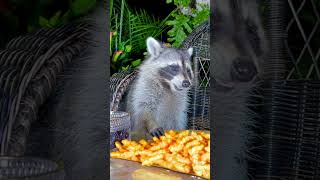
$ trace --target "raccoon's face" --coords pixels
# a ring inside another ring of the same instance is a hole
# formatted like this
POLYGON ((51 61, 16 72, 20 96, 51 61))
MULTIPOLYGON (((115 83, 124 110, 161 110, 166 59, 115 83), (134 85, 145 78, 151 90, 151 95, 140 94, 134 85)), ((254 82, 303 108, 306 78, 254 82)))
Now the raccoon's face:
POLYGON ((193 85, 193 81, 194 77, 190 60, 193 52, 193 48, 185 49, 181 49, 167 48, 163 46, 153 38, 147 38, 147 45, 148 51, 151 56, 150 60, 149 65, 154 67, 157 77, 165 88, 167 88, 174 92, 185 91, 189 89, 193 85))
POLYGON ((232 89, 237 86, 245 85, 252 82, 256 81, 262 72, 262 66, 266 51, 266 44, 261 22, 260 22, 258 13, 252 10, 253 3, 248 5, 241 1, 230 0, 217 3, 217 10, 215 15, 214 32, 215 37, 213 43, 215 57, 213 61, 214 72, 213 73, 216 87, 223 87, 223 89, 232 89))
MULTIPOLYGON (((177 56, 177 60, 175 62, 169 63, 161 67, 158 71, 158 73, 162 80, 162 84, 165 86, 169 86, 171 90, 175 91, 179 91, 188 90, 192 84, 193 76, 193 74, 191 66, 188 62, 187 60, 183 59, 183 56, 179 57, 177 56)), ((174 54, 176 55, 178 55, 179 54, 174 54)))

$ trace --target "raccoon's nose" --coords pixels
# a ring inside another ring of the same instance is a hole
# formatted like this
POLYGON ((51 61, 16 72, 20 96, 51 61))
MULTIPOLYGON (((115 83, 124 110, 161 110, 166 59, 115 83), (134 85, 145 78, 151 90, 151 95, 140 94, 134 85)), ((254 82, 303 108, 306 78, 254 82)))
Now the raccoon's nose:
POLYGON ((254 63, 248 58, 245 58, 241 57, 234 60, 231 69, 231 74, 232 78, 241 82, 247 82, 253 79, 257 73, 257 69, 254 63))
POLYGON ((183 88, 188 88, 190 86, 190 82, 187 80, 183 80, 182 85, 183 88))

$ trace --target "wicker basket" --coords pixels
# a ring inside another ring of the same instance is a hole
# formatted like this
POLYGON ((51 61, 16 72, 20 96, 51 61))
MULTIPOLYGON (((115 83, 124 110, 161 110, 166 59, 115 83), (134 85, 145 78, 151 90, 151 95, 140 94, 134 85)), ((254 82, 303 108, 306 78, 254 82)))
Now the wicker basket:
POLYGON ((111 111, 110 114, 110 149, 116 148, 114 143, 117 141, 120 141, 124 139, 130 139, 130 133, 129 135, 130 129, 130 116, 129 114, 125 112, 117 111, 115 112, 111 111))
MULTIPOLYGON (((270 0, 265 2, 268 7, 266 21, 268 38, 270 41, 271 53, 268 60, 264 66, 265 73, 264 78, 266 79, 263 90, 263 106, 260 113, 263 115, 258 124, 256 132, 257 136, 255 144, 252 148, 251 153, 256 155, 249 169, 253 179, 299 179, 316 180, 320 179, 320 80, 286 80, 286 75, 288 70, 298 68, 297 66, 291 67, 292 60, 296 66, 297 65, 288 44, 288 31, 294 23, 294 19, 299 21, 299 28, 305 24, 304 20, 300 18, 302 13, 298 14, 309 5, 315 5, 313 1, 297 1, 299 8, 291 6, 293 1, 270 0), (287 14, 292 17, 292 19, 288 18, 287 14)), ((309 39, 303 45, 307 47, 312 40, 312 36, 306 33, 305 30, 301 32, 309 39)), ((319 48, 319 46, 312 48, 319 48)))
POLYGON ((265 113, 259 127, 261 140, 257 153, 259 156, 259 162, 255 168, 254 175, 256 179, 286 179, 308 179, 313 180, 320 179, 320 81, 297 80, 279 81, 266 82, 265 87, 264 111, 265 113))
POLYGON ((64 174, 55 163, 47 160, 34 158, 25 158, 23 157, 26 152, 28 138, 32 123, 37 123, 40 118, 40 109, 45 103, 56 87, 58 77, 66 68, 77 57, 86 49, 92 24, 84 22, 75 22, 56 28, 44 29, 40 29, 32 33, 12 39, 0 53, 0 157, 0 174, 0 178, 31 179, 56 180, 64 179, 64 174))
POLYGON ((26 146, 26 142, 29 132, 32 123, 38 119, 38 113, 39 109, 44 103, 51 93, 55 89, 57 77, 75 57, 79 55, 86 47, 86 38, 89 34, 90 23, 72 23, 61 27, 50 29, 42 29, 27 35, 15 38, 8 43, 5 49, 0 51, 0 93, 4 95, 0 99, 0 112, 1 116, 0 123, 0 138, 1 155, 9 155, 20 156, 24 154, 26 146))
POLYGON ((35 180, 62 180, 66 177, 65 176, 63 169, 59 168, 57 164, 53 162, 47 160, 36 158, 30 158, 22 157, 24 158, 12 157, 0 157, 0 179, 12 179, 35 180))

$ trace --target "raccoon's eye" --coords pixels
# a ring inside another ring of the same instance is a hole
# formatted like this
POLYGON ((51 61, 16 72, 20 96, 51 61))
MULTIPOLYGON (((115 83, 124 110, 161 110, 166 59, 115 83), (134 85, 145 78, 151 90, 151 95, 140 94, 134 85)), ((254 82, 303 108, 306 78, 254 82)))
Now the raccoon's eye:
POLYGON ((170 68, 170 72, 171 70, 172 74, 177 74, 179 72, 180 68, 178 65, 171 65, 169 66, 170 68))

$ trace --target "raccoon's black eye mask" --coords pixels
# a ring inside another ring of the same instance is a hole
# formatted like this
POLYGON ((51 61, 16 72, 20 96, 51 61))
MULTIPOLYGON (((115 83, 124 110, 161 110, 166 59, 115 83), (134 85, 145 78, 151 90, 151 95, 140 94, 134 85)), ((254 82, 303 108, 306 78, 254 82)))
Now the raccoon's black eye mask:
POLYGON ((168 80, 172 80, 173 78, 173 76, 175 76, 180 72, 180 68, 179 65, 177 65, 173 64, 175 65, 171 65, 161 68, 159 71, 159 75, 164 78, 168 80))
POLYGON ((180 69, 179 65, 173 64, 175 65, 169 65, 168 68, 169 73, 173 75, 177 75, 179 73, 180 69))

